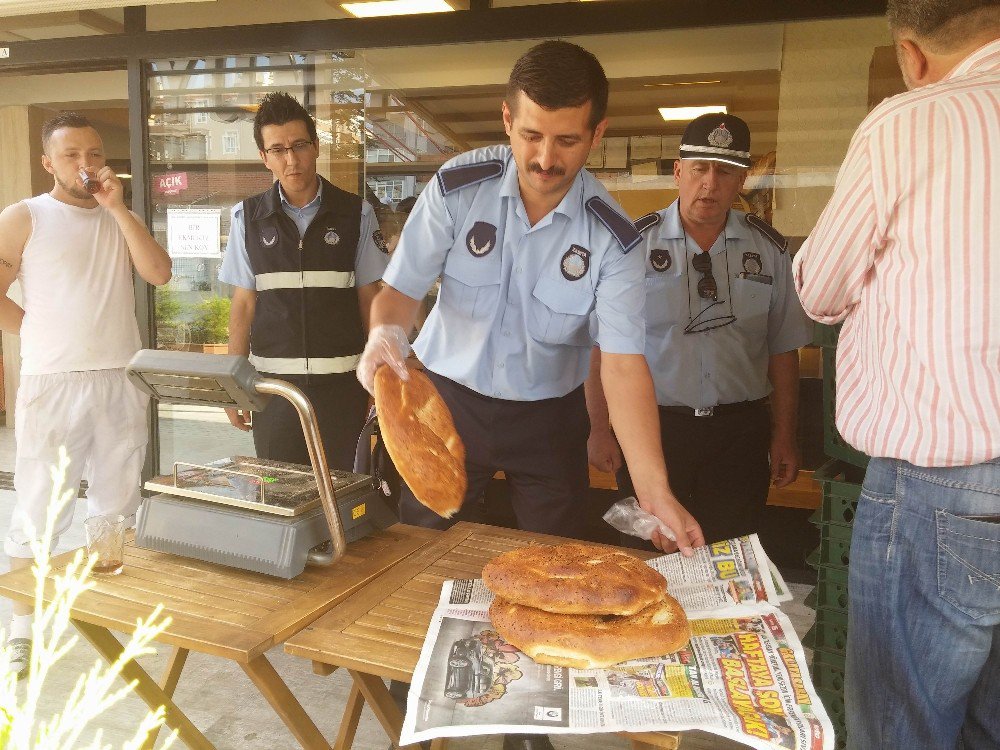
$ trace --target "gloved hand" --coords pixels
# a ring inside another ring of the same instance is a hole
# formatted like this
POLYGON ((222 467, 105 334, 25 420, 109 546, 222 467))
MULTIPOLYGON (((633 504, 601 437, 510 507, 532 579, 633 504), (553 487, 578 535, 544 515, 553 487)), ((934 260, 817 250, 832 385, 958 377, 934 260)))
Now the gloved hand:
POLYGON ((357 368, 357 377, 366 390, 374 395, 374 379, 376 370, 382 365, 389 365, 402 380, 408 380, 409 376, 405 362, 411 351, 405 330, 399 325, 379 325, 372 329, 357 368))

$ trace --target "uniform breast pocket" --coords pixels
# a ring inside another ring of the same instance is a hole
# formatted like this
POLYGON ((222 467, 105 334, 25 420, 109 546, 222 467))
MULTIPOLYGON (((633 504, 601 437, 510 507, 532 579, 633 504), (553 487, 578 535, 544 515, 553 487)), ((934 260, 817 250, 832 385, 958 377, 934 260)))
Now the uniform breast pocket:
POLYGON ((647 275, 644 281, 645 299, 644 311, 647 327, 652 328, 665 328, 680 322, 687 323, 688 309, 687 291, 684 276, 675 277, 658 274, 654 276, 647 275))
POLYGON ((491 317, 495 311, 499 297, 500 281, 499 253, 481 257, 474 257, 457 249, 450 254, 442 275, 439 302, 466 317, 478 319, 491 317))
POLYGON ((589 315, 594 305, 594 293, 585 280, 567 281, 544 277, 538 281, 533 290, 527 317, 529 330, 533 338, 543 343, 582 346, 590 346, 593 342, 590 332, 589 315))
POLYGON ((766 335, 771 296, 773 285, 762 281, 738 278, 732 279, 733 309, 737 319, 736 325, 754 335, 766 335))

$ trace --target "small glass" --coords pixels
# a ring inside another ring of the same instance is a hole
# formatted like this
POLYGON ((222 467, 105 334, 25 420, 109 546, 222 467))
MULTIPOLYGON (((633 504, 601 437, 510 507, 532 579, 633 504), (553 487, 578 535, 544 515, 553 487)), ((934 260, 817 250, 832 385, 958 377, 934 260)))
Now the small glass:
POLYGON ((119 515, 89 517, 85 522, 85 526, 88 554, 98 556, 93 568, 95 574, 119 575, 123 568, 124 544, 126 528, 126 517, 119 515))
POLYGON ((93 194, 100 192, 102 187, 96 178, 96 176, 92 176, 86 169, 79 169, 79 176, 84 188, 88 193, 93 194))

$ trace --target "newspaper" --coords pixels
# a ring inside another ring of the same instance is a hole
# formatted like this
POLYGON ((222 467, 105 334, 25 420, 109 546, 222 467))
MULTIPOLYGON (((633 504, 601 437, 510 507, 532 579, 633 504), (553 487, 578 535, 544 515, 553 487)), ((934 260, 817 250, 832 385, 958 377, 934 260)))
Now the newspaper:
POLYGON ((788 619, 775 605, 791 598, 786 585, 766 555, 755 534, 696 549, 692 559, 675 554, 656 558, 647 563, 665 575, 670 589, 689 615, 693 636, 688 645, 673 655, 625 662, 607 669, 585 670, 538 664, 506 642, 493 630, 487 614, 493 596, 480 580, 445 581, 414 675, 401 736, 401 745, 442 737, 513 733, 579 733, 705 730, 763 750, 788 747, 798 750, 833 750, 834 730, 809 678, 803 648, 788 619))

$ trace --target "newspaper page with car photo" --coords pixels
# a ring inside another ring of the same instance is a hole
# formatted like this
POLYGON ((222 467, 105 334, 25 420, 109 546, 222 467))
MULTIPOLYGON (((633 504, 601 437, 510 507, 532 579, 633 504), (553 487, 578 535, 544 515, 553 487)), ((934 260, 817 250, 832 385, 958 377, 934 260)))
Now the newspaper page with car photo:
POLYGON ((797 750, 833 750, 834 730, 809 678, 804 650, 789 620, 776 606, 792 596, 754 534, 698 548, 691 559, 675 554, 654 558, 647 563, 665 575, 670 591, 689 615, 693 638, 675 654, 626 662, 604 669, 586 670, 538 664, 502 639, 492 628, 487 611, 494 597, 481 580, 446 581, 414 674, 401 736, 401 745, 442 737, 513 733, 577 733, 705 730, 763 750, 786 748, 797 750))

